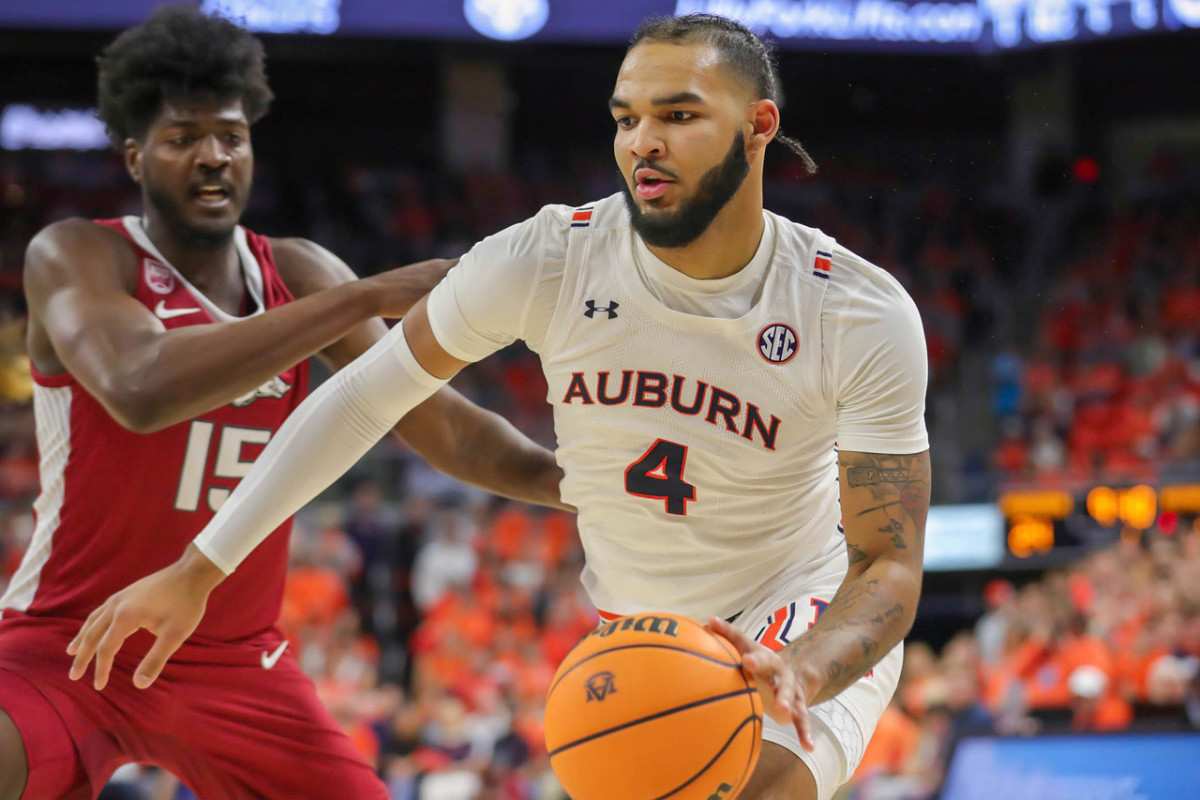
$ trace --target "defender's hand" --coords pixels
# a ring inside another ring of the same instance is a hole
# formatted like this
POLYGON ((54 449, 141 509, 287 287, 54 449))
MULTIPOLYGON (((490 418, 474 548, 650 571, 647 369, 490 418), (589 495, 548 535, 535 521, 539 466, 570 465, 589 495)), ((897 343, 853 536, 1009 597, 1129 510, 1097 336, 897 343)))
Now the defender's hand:
POLYGON ((136 688, 148 688, 161 672, 169 658, 192 633, 202 619, 209 594, 224 577, 223 573, 191 544, 179 561, 134 583, 110 597, 89 616, 67 649, 67 654, 75 656, 69 675, 72 680, 81 679, 94 656, 96 660, 93 685, 99 691, 107 685, 115 656, 126 639, 142 627, 156 636, 156 641, 139 665, 132 680, 136 688))
POLYGON ((457 264, 458 259, 431 259, 383 272, 362 280, 362 284, 368 284, 378 306, 378 316, 395 319, 405 316, 414 304, 436 286, 453 266, 457 264))
POLYGON ((779 654, 752 640, 738 629, 719 617, 709 619, 708 627, 730 641, 742 656, 744 668, 753 675, 766 713, 779 724, 795 726, 802 747, 811 752, 814 748, 811 724, 808 712, 805 689, 795 672, 779 654))

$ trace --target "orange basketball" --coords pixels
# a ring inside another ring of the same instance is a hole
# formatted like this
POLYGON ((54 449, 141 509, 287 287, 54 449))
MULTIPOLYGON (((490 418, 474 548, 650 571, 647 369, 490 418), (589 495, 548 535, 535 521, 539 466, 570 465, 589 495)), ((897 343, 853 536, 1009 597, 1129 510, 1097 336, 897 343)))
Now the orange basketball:
POLYGON ((744 786, 758 760, 762 729, 762 706, 752 678, 742 670, 740 656, 728 641, 690 618, 656 612, 623 617, 597 628, 572 650, 557 671, 546 702, 545 737, 555 773, 572 800, 733 800, 744 786))

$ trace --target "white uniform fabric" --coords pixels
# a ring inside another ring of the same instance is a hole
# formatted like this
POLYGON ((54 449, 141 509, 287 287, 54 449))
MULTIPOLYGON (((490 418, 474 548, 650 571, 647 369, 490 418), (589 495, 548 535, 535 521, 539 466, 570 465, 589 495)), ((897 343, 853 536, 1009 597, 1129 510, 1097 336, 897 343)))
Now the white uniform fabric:
MULTIPOLYGON (((912 300, 887 274, 845 251, 821 232, 769 214, 758 255, 715 294, 710 283, 669 275, 635 239, 619 195, 579 209, 556 206, 477 245, 432 293, 427 311, 436 338, 451 355, 474 361, 520 337, 541 355, 555 417, 563 498, 577 506, 587 565, 582 579, 599 608, 612 614, 664 609, 698 618, 739 615, 739 625, 774 615, 757 635, 764 642, 781 609, 812 608, 832 598, 847 569, 838 504, 835 439, 847 450, 902 454, 928 448, 923 419, 926 366, 922 325, 912 300)), ((195 543, 227 573, 277 525, 349 467, 404 414, 444 384, 420 368, 397 327, 359 359, 328 381, 293 414, 195 543)), ((883 677, 866 679, 816 710, 819 756, 798 752, 825 788, 848 778, 895 685, 899 647, 875 669, 883 677)), ((768 725, 764 736, 799 751, 799 744, 768 725)), ((770 636, 794 635, 780 624, 770 636)))
MULTIPOLYGON (((801 634, 834 595, 848 568, 839 514, 836 449, 893 454, 917 453, 929 447, 923 419, 927 368, 923 328, 914 302, 893 278, 817 231, 764 211, 764 233, 755 257, 742 271, 715 281, 693 280, 658 260, 632 230, 620 195, 581 207, 553 206, 475 246, 429 297, 428 314, 435 335, 445 351, 465 361, 476 361, 520 338, 540 355, 554 409, 563 498, 577 507, 587 563, 581 578, 596 605, 609 615, 661 609, 696 617, 739 615, 736 624, 760 641, 787 610, 771 634, 786 642, 801 634)), ((851 776, 897 683, 903 651, 898 645, 867 675, 837 697, 812 709, 817 747, 811 754, 802 749, 795 731, 766 720, 763 737, 793 750, 814 773, 823 800, 851 776)))
POLYGON ((582 580, 598 607, 613 614, 665 609, 702 619, 711 613, 727 617, 746 609, 754 593, 790 568, 816 559, 838 535, 835 439, 846 450, 913 454, 929 447, 922 417, 927 370, 921 321, 912 300, 889 275, 837 247, 827 235, 768 213, 773 249, 763 261, 762 279, 741 285, 755 300, 740 317, 722 318, 675 310, 670 297, 687 294, 694 305, 707 282, 680 279, 648 288, 643 258, 619 194, 579 210, 556 206, 477 245, 431 294, 428 311, 434 334, 450 355, 473 361, 520 337, 540 354, 555 418, 563 499, 579 507, 579 527, 587 558, 582 580), (831 278, 818 277, 822 260, 831 278), (654 495, 670 489, 677 498, 654 495))

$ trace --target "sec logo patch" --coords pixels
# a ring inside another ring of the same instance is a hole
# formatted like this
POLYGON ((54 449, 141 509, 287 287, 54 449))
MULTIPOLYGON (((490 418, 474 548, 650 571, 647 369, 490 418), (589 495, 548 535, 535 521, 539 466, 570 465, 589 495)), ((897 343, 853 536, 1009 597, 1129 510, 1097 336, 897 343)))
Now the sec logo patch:
POLYGON ((767 361, 774 364, 785 364, 793 358, 797 350, 798 337, 794 329, 784 323, 775 323, 765 327, 758 335, 758 349, 761 356, 767 361))

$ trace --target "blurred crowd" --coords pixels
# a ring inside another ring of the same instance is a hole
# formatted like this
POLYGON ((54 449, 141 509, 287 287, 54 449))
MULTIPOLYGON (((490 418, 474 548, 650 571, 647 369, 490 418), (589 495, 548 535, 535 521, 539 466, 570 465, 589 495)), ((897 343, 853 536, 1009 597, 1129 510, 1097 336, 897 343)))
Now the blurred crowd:
POLYGON ((1021 354, 1014 350, 999 352, 992 361, 992 405, 1001 430, 992 458, 1004 478, 1054 484, 1089 479, 1148 481, 1166 473, 1200 472, 1200 190, 1182 178, 1183 167, 1176 158, 1162 153, 1150 166, 1148 180, 1134 192, 1128 204, 1114 209, 1089 208, 1078 215, 1076 232, 1055 278, 1044 287, 1046 296, 1033 323, 1034 337, 1021 354))
MULTIPOLYGON (((1164 155, 1149 167, 1147 179, 1116 204, 1073 186, 1047 194, 1062 241, 1042 243, 1042 221, 1000 193, 970 190, 934 175, 915 182, 885 166, 848 168, 831 158, 818 179, 800 179, 793 163, 780 162, 767 183, 768 207, 834 234, 843 244, 893 272, 913 294, 924 315, 931 365, 930 423, 935 453, 954 473, 976 471, 984 480, 940 496, 945 502, 992 494, 1000 482, 1061 482, 1101 476, 1142 480, 1200 470, 1200 183, 1179 163, 1164 155), (961 435, 970 413, 943 414, 964 399, 983 407, 976 443, 961 435)), ((577 581, 583 556, 572 517, 495 500, 436 474, 398 442, 388 441, 298 517, 281 625, 327 704, 386 781, 395 800, 549 800, 561 797, 542 743, 541 716, 544 694, 558 662, 598 619, 577 581)), ((1153 531, 1018 588, 999 580, 988 585, 986 615, 936 653, 920 641, 908 644, 902 683, 847 794, 866 799, 929 797, 941 781, 949 746, 965 731, 1114 730, 1148 719, 1200 720, 1195 668, 1200 658, 1200 535, 1153 531)), ((292 193, 266 163, 260 166, 246 224, 267 233, 312 236, 365 274, 425 257, 460 254, 479 238, 533 213, 546 202, 580 203, 614 191, 611 169, 597 161, 571 159, 561 167, 451 179, 418 169, 347 167, 334 182, 292 193)), ((39 480, 23 336, 20 270, 25 244, 42 225, 68 216, 107 217, 138 212, 138 194, 109 153, 0 153, 0 567, 11 576, 32 530, 30 504, 39 480)), ((463 373, 454 385, 547 445, 554 442, 540 367, 519 345, 463 373)), ((188 796, 167 776, 133 769, 120 773, 112 791, 135 797, 188 796)))
POLYGON ((1154 530, 1141 539, 1130 538, 1019 588, 998 578, 988 584, 985 592, 988 610, 973 627, 954 636, 938 653, 922 642, 907 642, 900 686, 842 800, 926 800, 937 795, 953 744, 965 734, 1031 735, 1041 733, 1200 729, 1200 532, 1166 534, 1154 530))
POLYGON ((548 764, 541 724, 544 700, 559 662, 599 620, 577 581, 583 556, 572 516, 499 501, 482 494, 455 490, 431 496, 414 494, 400 507, 384 501, 377 483, 359 484, 348 503, 331 503, 308 509, 296 534, 280 625, 295 647, 302 666, 316 681, 320 695, 370 761, 377 764, 396 800, 487 798, 491 800, 548 800, 562 796, 548 764))

